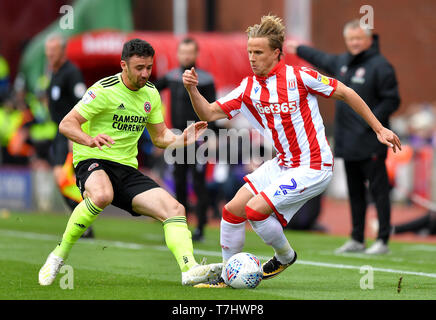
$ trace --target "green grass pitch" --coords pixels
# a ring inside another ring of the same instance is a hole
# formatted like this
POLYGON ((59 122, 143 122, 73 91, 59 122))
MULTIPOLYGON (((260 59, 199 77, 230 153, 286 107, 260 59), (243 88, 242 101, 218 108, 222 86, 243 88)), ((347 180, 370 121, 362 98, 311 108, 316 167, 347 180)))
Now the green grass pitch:
MULTIPOLYGON (((59 214, 13 213, 8 217, 0 218, 0 299, 5 300, 53 300, 87 299, 146 300, 250 300, 336 299, 340 300, 393 299, 436 299, 436 244, 390 242, 391 254, 371 257, 361 254, 334 255, 333 250, 345 242, 346 238, 319 234, 286 231, 287 237, 299 256, 298 262, 274 279, 262 281, 255 290, 215 289, 199 289, 181 286, 181 275, 175 259, 165 245, 162 225, 154 220, 143 218, 105 217, 103 213, 95 223, 96 240, 79 240, 66 263, 72 267, 73 289, 61 289, 61 282, 68 284, 65 277, 71 273, 59 274, 54 285, 44 288, 37 283, 38 272, 49 253, 60 239, 68 219, 67 215, 59 214), (361 283, 370 286, 369 271, 361 270, 361 266, 371 266, 373 274, 373 288, 361 289, 361 283), (398 290, 400 276, 402 280, 398 290)), ((194 243, 194 252, 198 262, 205 256, 209 263, 220 262, 219 228, 207 228, 205 243, 194 243)), ((244 251, 257 255, 263 262, 272 255, 272 250, 264 244, 252 230, 247 230, 244 251)))

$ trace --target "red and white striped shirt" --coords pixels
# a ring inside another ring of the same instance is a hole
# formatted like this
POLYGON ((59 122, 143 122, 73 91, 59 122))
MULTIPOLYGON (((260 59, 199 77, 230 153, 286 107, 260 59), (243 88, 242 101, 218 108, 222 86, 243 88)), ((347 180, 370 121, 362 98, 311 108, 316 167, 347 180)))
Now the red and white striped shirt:
POLYGON ((279 62, 266 77, 255 76, 245 78, 238 87, 224 97, 216 101, 230 119, 241 112, 257 130, 266 137, 270 138, 276 150, 280 165, 293 168, 301 166, 309 166, 314 169, 327 169, 333 165, 333 155, 326 138, 324 125, 319 110, 315 94, 330 98, 337 86, 337 79, 325 77, 311 68, 287 66, 283 61, 279 62))

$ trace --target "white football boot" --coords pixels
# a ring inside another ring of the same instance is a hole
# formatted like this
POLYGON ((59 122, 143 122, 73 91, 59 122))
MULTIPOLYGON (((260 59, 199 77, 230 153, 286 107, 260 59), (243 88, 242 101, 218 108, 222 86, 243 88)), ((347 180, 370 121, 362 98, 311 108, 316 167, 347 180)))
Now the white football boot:
POLYGON ((212 281, 218 279, 222 272, 223 264, 221 263, 217 263, 213 264, 208 264, 204 265, 198 264, 192 267, 187 271, 182 273, 182 285, 188 285, 192 286, 201 283, 212 281))
POLYGON ((45 263, 42 267, 39 272, 39 284, 43 286, 47 286, 52 284, 54 281, 60 269, 64 264, 64 260, 62 258, 57 256, 52 253, 50 253, 45 263))
POLYGON ((347 253, 355 253, 364 252, 365 248, 365 246, 364 244, 353 239, 350 239, 342 246, 335 251, 336 254, 347 253))
POLYGON ((365 253, 368 254, 372 255, 381 254, 386 254, 390 253, 390 251, 387 245, 381 240, 378 240, 374 242, 374 243, 371 247, 365 250, 365 253))

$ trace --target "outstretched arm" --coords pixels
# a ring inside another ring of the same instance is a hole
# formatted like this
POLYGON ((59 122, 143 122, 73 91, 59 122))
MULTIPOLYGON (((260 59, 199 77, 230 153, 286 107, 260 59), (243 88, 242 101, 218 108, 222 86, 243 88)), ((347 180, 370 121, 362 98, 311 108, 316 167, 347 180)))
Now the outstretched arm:
POLYGON ((285 50, 289 53, 294 54, 312 64, 316 67, 323 70, 331 75, 335 75, 337 64, 339 60, 337 55, 329 54, 311 47, 302 44, 295 40, 287 40, 284 45, 285 50))
POLYGON ((99 134, 93 138, 87 134, 81 129, 81 125, 87 121, 82 115, 73 108, 63 119, 59 125, 59 132, 65 136, 72 141, 92 148, 97 147, 101 150, 103 145, 105 145, 110 148, 115 142, 112 138, 105 134, 99 134))
POLYGON ((195 73, 195 68, 191 68, 191 70, 185 70, 183 77, 183 82, 186 89, 187 90, 191 100, 191 102, 196 113, 201 120, 208 121, 215 121, 215 120, 227 118, 226 114, 220 107, 216 102, 210 103, 201 95, 197 88, 198 82, 198 76, 196 72, 195 73))
POLYGON ((390 130, 384 127, 371 111, 371 110, 361 97, 352 89, 346 86, 342 83, 339 80, 335 91, 332 96, 333 97, 339 100, 343 100, 345 102, 364 119, 373 130, 376 134, 379 141, 384 144, 392 148, 395 153, 397 148, 401 151, 401 143, 397 135, 390 130))
POLYGON ((152 142, 156 147, 164 149, 170 146, 176 147, 181 147, 186 146, 195 142, 207 128, 207 122, 203 121, 199 121, 201 122, 193 123, 189 126, 183 131, 182 135, 175 135, 172 131, 168 129, 164 122, 159 123, 155 124, 147 124, 146 126, 151 138, 152 142))

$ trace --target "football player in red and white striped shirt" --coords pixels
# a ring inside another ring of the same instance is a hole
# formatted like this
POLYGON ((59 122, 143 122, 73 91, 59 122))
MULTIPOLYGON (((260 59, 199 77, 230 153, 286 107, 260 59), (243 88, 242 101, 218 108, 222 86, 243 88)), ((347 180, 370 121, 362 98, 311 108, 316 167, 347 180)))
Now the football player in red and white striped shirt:
MULTIPOLYGON (((274 277, 296 261, 297 256, 284 234, 283 228, 305 202, 323 192, 331 181, 333 165, 333 155, 326 139, 323 122, 318 107, 316 95, 343 100, 367 122, 377 135, 379 141, 395 149, 402 149, 399 139, 392 131, 382 126, 366 104, 353 90, 335 79, 329 78, 310 68, 287 66, 282 59, 282 47, 285 36, 285 28, 280 18, 273 16, 263 16, 260 23, 247 29, 248 40, 247 45, 248 56, 254 75, 244 78, 239 86, 224 97, 210 104, 197 90, 198 78, 194 68, 185 71, 183 81, 195 110, 201 120, 210 121, 226 118, 230 119, 239 113, 243 114, 260 133, 271 139, 277 154, 275 158, 266 162, 256 170, 245 177, 246 183, 223 208, 220 239, 224 264, 233 255, 242 251, 245 239, 245 226, 247 219, 255 231, 275 252, 274 257, 263 265, 264 279, 274 277)), ((221 279, 214 282, 196 285, 200 287, 225 287, 225 282, 221 279)))

